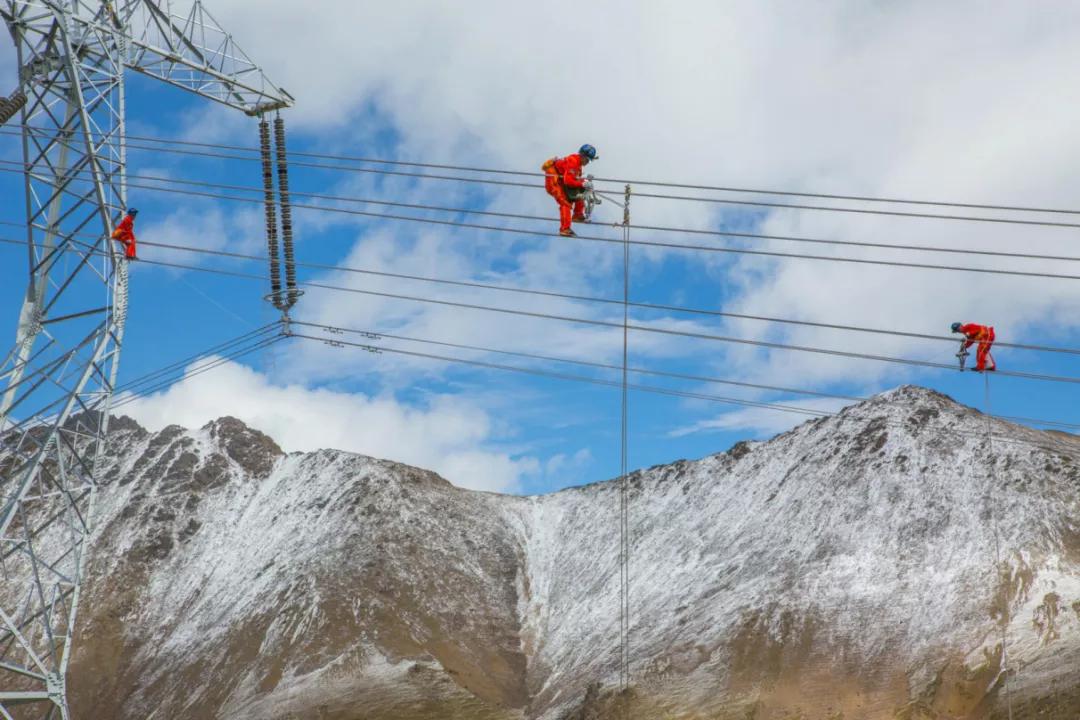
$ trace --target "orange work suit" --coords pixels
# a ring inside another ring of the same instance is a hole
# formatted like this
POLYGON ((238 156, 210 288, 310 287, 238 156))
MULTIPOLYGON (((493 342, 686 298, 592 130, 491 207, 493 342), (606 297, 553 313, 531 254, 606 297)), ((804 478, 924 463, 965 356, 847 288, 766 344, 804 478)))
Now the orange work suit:
POLYGON ((572 220, 584 221, 584 199, 578 199, 571 201, 566 190, 579 191, 585 187, 585 181, 582 177, 583 157, 578 153, 574 153, 564 158, 556 158, 544 164, 545 176, 545 190, 558 202, 560 214, 560 232, 570 230, 572 220))
POLYGON ((111 238, 124 244, 125 248, 125 257, 128 259, 136 259, 136 237, 133 231, 134 219, 133 215, 127 214, 113 232, 111 238))
POLYGON ((965 350, 973 344, 978 343, 976 359, 976 371, 985 371, 988 358, 990 362, 989 370, 996 370, 996 363, 990 354, 990 350, 995 339, 994 327, 979 325, 972 322, 961 326, 960 330, 966 339, 963 346, 965 350))

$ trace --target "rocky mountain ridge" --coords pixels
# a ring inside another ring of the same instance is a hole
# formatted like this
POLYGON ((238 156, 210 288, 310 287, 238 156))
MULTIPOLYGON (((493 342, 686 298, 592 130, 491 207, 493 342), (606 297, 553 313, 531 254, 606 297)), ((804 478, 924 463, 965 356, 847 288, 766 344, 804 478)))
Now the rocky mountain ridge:
POLYGON ((1077 720, 1080 704, 1080 440, 992 420, 992 450, 982 415, 932 391, 905 386, 832 416, 808 422, 765 443, 739 443, 726 453, 642 470, 631 475, 631 630, 634 688, 624 697, 609 692, 617 675, 617 484, 608 481, 535 498, 462 491, 428 471, 333 450, 286 454, 269 438, 229 417, 192 431, 173 426, 152 434, 126 418, 114 420, 71 680, 76 717, 370 720, 448 718, 571 720, 613 718, 628 704, 635 718, 802 720, 1004 718, 1003 636, 1007 641, 1013 718, 1077 720))

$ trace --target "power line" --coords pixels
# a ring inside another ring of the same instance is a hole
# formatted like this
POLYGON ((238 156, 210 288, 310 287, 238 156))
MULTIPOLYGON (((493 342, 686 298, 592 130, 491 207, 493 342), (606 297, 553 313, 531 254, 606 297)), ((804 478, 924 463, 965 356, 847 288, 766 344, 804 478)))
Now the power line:
MULTIPOLYGON (((956 366, 941 363, 852 352, 817 347, 756 340, 634 324, 627 327, 631 330, 697 339, 746 345, 778 350, 790 350, 863 360, 870 360, 937 369, 956 370, 956 366)), ((622 324, 602 320, 559 315, 532 311, 518 310, 438 299, 335 286, 304 282, 305 287, 344 291, 386 298, 436 304, 451 307, 477 310, 604 327, 621 328, 622 324)), ((1080 378, 1025 372, 999 370, 995 372, 999 376, 1075 384, 1080 384, 1080 378)))
MULTIPOLYGON (((553 379, 579 381, 609 387, 622 388, 622 382, 528 368, 431 354, 334 339, 324 338, 290 332, 287 336, 358 348, 370 351, 391 353, 414 357, 459 363, 490 369, 504 370, 553 379)), ((815 410, 747 400, 634 384, 629 384, 628 388, 653 393, 713 401, 744 406, 777 409, 813 416, 822 416, 826 414, 815 410)))
MULTIPOLYGON (((297 267, 331 271, 338 271, 446 285, 587 302, 621 305, 621 300, 553 291, 457 280, 329 264, 296 261, 297 267)), ((958 338, 944 336, 850 325, 835 324, 730 312, 683 306, 640 302, 628 302, 629 306, 641 309, 678 312, 715 317, 719 317, 847 331, 956 343, 958 338)), ((166 243, 143 241, 143 245, 252 261, 265 261, 265 257, 166 243)), ((1035 351, 1080 354, 1080 349, 1019 343, 995 342, 995 346, 1035 351)))
MULTIPOLYGON (((919 263, 772 251, 639 240, 630 240, 632 245, 678 250, 711 252, 732 254, 872 265, 915 269, 978 273, 1008 276, 1074 280, 1080 280, 1080 275, 961 266, 956 266, 928 263, 919 263)), ((391 220, 488 231, 537 237, 562 238, 558 233, 418 217, 294 203, 292 208, 367 217, 379 220, 391 220)), ((129 187, 176 194, 201 196, 216 199, 252 203, 261 203, 257 199, 139 185, 128 182, 129 187)), ((623 242, 614 238, 576 234, 571 240, 600 242, 612 244, 623 242)))
POLYGON ((1080 223, 1039 220, 1028 220, 1009 218, 966 216, 937 213, 923 213, 847 207, 834 207, 798 204, 794 203, 774 203, 768 202, 647 193, 635 193, 639 197, 729 205, 831 212, 866 215, 990 223, 1066 228, 1080 228, 1080 223))
POLYGON ((219 357, 213 358, 203 365, 186 370, 182 375, 161 381, 147 388, 143 388, 139 394, 133 394, 111 405, 111 410, 115 410, 175 384, 210 371, 222 365, 268 347, 283 339, 286 335, 276 334, 271 337, 262 339, 254 343, 219 357))
POLYGON ((185 278, 181 276, 179 278, 182 282, 208 302, 224 313, 229 315, 241 323, 251 326, 252 324, 240 315, 228 307, 222 304, 206 293, 196 285, 185 278))
MULTIPOLYGON (((1067 228, 1080 228, 1080 223, 977 216, 953 215, 941 213, 927 213, 784 203, 773 203, 760 201, 675 195, 658 193, 634 193, 640 197, 667 200, 686 201, 739 206, 831 212, 926 219, 1067 228)), ((439 175, 427 173, 415 173, 295 161, 291 165, 312 169, 330 170, 389 176, 409 177, 421 180, 452 181, 486 185, 519 187, 542 189, 541 184, 471 177, 439 175)), ((257 161, 257 158, 216 153, 206 153, 168 148, 149 147, 129 144, 128 149, 207 157, 218 159, 249 161, 257 161)), ((657 183, 640 183, 650 185, 657 183)))
MULTIPOLYGON (((791 209, 927 219, 1067 228, 1080 228, 1080 223, 972 216, 865 209, 861 208, 819 206, 788 203, 771 203, 759 201, 700 197, 654 193, 634 193, 640 197, 668 200, 687 201, 750 207, 766 207, 776 209, 791 209)), ((450 176, 425 173, 414 173, 348 166, 291 161, 291 165, 312 169, 330 170, 389 176, 407 177, 423 180, 452 181, 486 185, 519 187, 542 189, 541 184, 458 176, 450 176)), ((215 153, 205 153, 168 148, 147 147, 129 144, 127 149, 207 157, 218 159, 249 161, 257 161, 257 158, 215 153)))
MULTIPOLYGON (((754 188, 606 177, 597 177, 597 181, 611 183, 719 192, 854 201, 860 202, 931 207, 945 207, 1029 213, 1080 215, 1080 210, 1003 204, 963 202, 800 191, 754 188)), ((395 160, 381 158, 292 151, 291 156, 385 165, 539 178, 545 177, 543 173, 458 165, 395 160)), ((199 142, 147 136, 127 135, 128 140, 157 143, 172 146, 176 145, 255 153, 258 149, 245 146, 199 142)), ((161 151, 156 147, 134 146, 138 150, 161 151)), ((0 134, 19 136, 19 131, 3 130, 0 134)), ((235 159, 251 160, 246 156, 235 159)))
MULTIPOLYGON (((931 334, 842 324, 828 323, 723 311, 677 305, 640 302, 629 302, 630 306, 641 309, 692 314, 809 327, 956 343, 958 338, 931 334)), ((295 266, 319 270, 336 271, 447 285, 577 301, 610 304, 621 304, 622 300, 553 291, 458 280, 322 263, 296 261, 295 266)), ((248 261, 266 262, 266 256, 254 255, 154 241, 140 241, 141 245, 248 261)), ((1022 343, 1012 343, 997 341, 995 346, 1034 351, 1073 354, 1080 354, 1080 349, 1022 343)), ((23 223, 0 221, 0 225, 24 227, 23 223)), ((1 242, 23 245, 24 241, 0 239, 1 242)), ((94 234, 83 233, 84 237, 98 237, 94 234)))
MULTIPOLYGON (((1065 256, 924 245, 902 244, 847 240, 839 240, 798 236, 648 225, 630 225, 634 229, 679 234, 686 234, 725 238, 752 239, 849 247, 926 252, 1060 262, 1080 262, 1080 256, 1065 256)), ((552 217, 488 210, 440 206, 418 203, 409 203, 291 190, 292 195, 313 199, 419 210, 545 222, 552 222, 552 217)), ((264 193, 264 188, 150 175, 128 174, 128 180, 189 186, 241 192, 264 193)), ((0 168, 0 172, 21 173, 21 163, 0 160, 0 165, 17 166, 11 169, 0 168)), ((177 192, 177 190, 151 185, 130 185, 148 191, 177 192)), ((235 201, 254 202, 253 198, 240 198, 229 196, 205 195, 235 201)), ((327 211, 338 210, 322 206, 306 206, 327 211)), ((82 170, 74 173, 86 175, 92 171, 82 170)))
MULTIPOLYGON (((120 407, 166 387, 207 372, 226 363, 267 347, 286 337, 301 337, 317 340, 321 338, 284 333, 265 336, 282 327, 281 321, 275 321, 262 327, 151 372, 118 387, 117 392, 135 392, 135 388, 199 359, 210 360, 203 365, 186 369, 181 376, 159 382, 113 406, 120 407), (242 345, 255 337, 259 338, 220 357, 212 357, 233 346, 242 345)), ((323 329, 332 332, 364 335, 373 340, 392 339, 546 361, 556 362, 616 371, 622 370, 622 366, 515 351, 398 335, 377 331, 358 330, 301 321, 291 320, 289 324, 323 329)), ((693 381, 724 384, 771 391, 801 394, 849 402, 863 402, 871 398, 827 393, 647 369, 627 367, 633 373, 693 381)), ((632 388, 668 395, 711 400, 766 409, 817 416, 830 416, 833 412, 737 398, 722 398, 718 396, 640 385, 627 385, 632 388)), ((989 418, 1068 428, 1080 428, 1078 424, 1018 416, 988 415, 989 418)), ((330 344, 339 343, 370 349, 375 347, 366 344, 348 343, 329 337, 320 339, 330 344)), ((544 373, 548 378, 569 379, 575 377, 559 373, 544 373)), ((621 386, 619 381, 599 381, 602 385, 621 386)), ((396 349, 377 346, 378 351, 395 352, 396 349)), ((413 354, 436 359, 448 358, 427 354, 413 354)), ((494 369, 506 369, 510 367, 486 363, 494 369)), ((582 380, 596 380, 578 376, 582 380)))
MULTIPOLYGON (((1079 275, 935 264, 879 260, 875 259, 817 255, 772 251, 639 240, 630 240, 631 245, 644 246, 677 250, 698 251, 782 258, 811 260, 918 269, 964 272, 1009 276, 1073 280, 1080 280, 1079 275)), ((541 231, 418 217, 294 203, 292 208, 367 217, 376 219, 412 222, 450 227, 474 229, 535 237, 555 237, 566 239, 556 233, 541 231)), ((128 187, 173 194, 249 203, 261 204, 261 199, 241 197, 191 190, 183 190, 128 182, 128 187)), ((569 239, 573 240, 609 243, 622 243, 620 239, 579 234, 569 239)))
POLYGON ((134 392, 139 386, 154 382, 162 376, 179 369, 208 355, 231 351, 233 347, 255 338, 261 338, 271 332, 277 331, 281 323, 276 320, 236 337, 176 361, 156 370, 137 377, 124 383, 119 384, 113 392, 134 392))
MULTIPOLYGON (((540 361, 566 363, 598 369, 621 372, 621 365, 539 354, 421 338, 390 333, 379 330, 360 330, 296 320, 289 320, 292 325, 322 329, 332 333, 337 332, 361 335, 370 339, 378 339, 385 338, 395 340, 421 343, 478 352, 491 353, 540 361)), ((722 384, 767 391, 800 394, 829 399, 840 399, 850 401, 861 401, 867 398, 855 396, 848 396, 763 384, 752 383, 695 375, 628 366, 627 370, 632 373, 690 381, 722 384)))
MULTIPOLYGON (((622 387, 621 382, 565 374, 410 351, 347 341, 288 333, 265 336, 281 326, 281 321, 275 321, 257 329, 141 376, 118 387, 117 392, 136 392, 136 388, 201 358, 205 358, 210 362, 186 370, 178 377, 161 380, 112 406, 114 410, 162 389, 212 370, 226 363, 268 347, 286 337, 295 337, 367 349, 518 372, 556 379, 580 381, 611 387, 622 387), (220 357, 208 358, 236 345, 245 345, 220 357)), ((622 366, 426 339, 343 328, 293 320, 290 324, 363 335, 376 339, 387 338, 532 359, 558 362, 618 371, 622 366)), ((832 412, 775 403, 750 400, 637 384, 628 384, 627 388, 655 394, 719 402, 818 417, 832 416, 832 412)), ((641 368, 627 367, 629 372, 686 380, 726 384, 773 391, 810 395, 846 401, 863 401, 868 398, 829 394, 776 386, 755 384, 641 368)), ((1046 425, 1075 428, 1079 425, 1062 422, 1012 416, 990 416, 1005 420, 1018 420, 1046 425)))
MULTIPOLYGON (((275 321, 266 325, 177 361, 123 383, 114 388, 114 393, 127 392, 141 392, 148 393, 172 384, 175 380, 167 380, 161 383, 160 378, 206 356, 226 352, 226 359, 236 359, 262 348, 281 338, 279 333, 268 339, 267 334, 278 329, 281 321, 275 321), (234 349, 245 342, 249 344, 246 348, 234 349), (141 388, 149 384, 150 388, 141 388)), ((27 423, 39 421, 41 415, 63 402, 63 398, 59 398, 31 413, 21 422, 4 429, 6 433, 22 427, 27 423)), ((111 404, 113 409, 125 403, 111 404)))
MULTIPOLYGON (((301 266, 318 267, 332 270, 337 269, 368 273, 387 276, 446 283, 466 286, 560 297, 569 299, 613 303, 617 304, 621 301, 600 298, 596 298, 543 291, 538 291, 457 281, 444 280, 376 271, 370 271, 354 268, 342 268, 330 265, 300 263, 301 266)), ((205 250, 183 246, 162 243, 146 242, 147 245, 199 252, 204 252, 208 254, 262 261, 263 257, 244 255, 222 251, 205 250)), ((712 315, 739 317, 751 317, 715 311, 708 311, 672 306, 660 306, 644 303, 633 303, 632 306, 653 309, 667 309, 688 312, 700 312, 712 315)), ((808 324, 829 327, 843 327, 841 326, 828 326, 816 323, 804 323, 800 321, 790 321, 773 318, 766 319, 777 322, 791 322, 795 324, 808 324)), ((948 339, 935 336, 921 336, 942 341, 948 339)), ((1048 348, 1055 350, 1071 352, 1078 352, 1066 349, 1048 348)), ((260 277, 240 273, 240 277, 260 277)), ((680 377, 676 374, 667 374, 672 377, 680 377)), ((790 392, 801 392, 796 390, 786 389, 790 392)), ((688 379, 703 379, 684 376, 688 379)), ((884 333, 890 331, 875 331, 884 333)), ((868 330, 864 328, 857 328, 863 330, 868 330)))
MULTIPOLYGON (((949 247, 816 238, 797 236, 648 225, 630 225, 634 229, 679 234, 688 234, 724 238, 752 239, 837 246, 940 253, 1060 262, 1080 262, 1080 256, 1067 256, 949 247)), ((418 203, 409 203, 292 190, 292 195, 314 199, 468 215, 473 215, 544 222, 552 222, 552 217, 488 210, 440 206, 418 203)), ((189 186, 241 192, 264 193, 264 188, 151 175, 129 174, 127 180, 189 186)), ((20 166, 15 161, 0 161, 2 165, 20 166)), ((135 185, 153 191, 157 186, 135 185)), ((7 170, 0 168, 0 172, 22 172, 15 169, 7 170)), ((74 171, 85 176, 92 171, 74 171)), ((241 200, 252 202, 249 197, 241 200)))
MULTIPOLYGON (((849 401, 863 401, 866 397, 827 393, 770 385, 739 382, 711 377, 639 368, 629 368, 629 372, 698 382, 717 383, 769 391, 808 395, 817 397, 849 401)), ((526 353, 522 353, 468 345, 420 339, 379 332, 380 336, 409 341, 422 342, 482 352, 497 353, 547 361, 574 363, 584 366, 610 370, 620 370, 621 366, 526 353)), ((243 273, 234 273, 226 271, 215 271, 211 269, 151 261, 147 262, 185 269, 219 272, 224 274, 253 279, 265 279, 260 276, 243 273)), ((1002 416, 1003 419, 1074 428, 1080 425, 1016 416, 1002 416)), ((244 256, 223 251, 205 251, 211 254, 257 260, 265 259, 257 256, 244 256)), ((234 343, 253 335, 263 333, 275 327, 275 322, 239 337, 234 343)), ((620 301, 559 294, 554 295, 574 299, 601 301, 620 305, 620 301)), ((150 245, 180 249, 199 250, 182 246, 157 243, 143 243, 150 245)), ((301 321, 293 320, 296 325, 316 327, 330 327, 301 321)), ((665 307, 638 303, 631 303, 635 307, 656 308, 665 307)), ((1079 351, 1060 348, 1047 348, 1045 349, 1075 353, 1079 351)), ((358 331, 338 328, 345 332, 353 332, 371 335, 371 331, 358 331)), ((198 355, 204 355, 217 350, 217 348, 211 348, 198 355)), ((498 286, 480 286, 495 289, 512 289, 498 286)), ((176 365, 181 365, 195 358, 177 361, 176 365)), ((931 339, 947 340, 936 336, 921 336, 931 339)), ((0 239, 0 241, 17 244, 22 242, 0 239)), ((418 276, 404 276, 413 279, 428 279, 418 276)), ((1035 349, 1040 346, 1017 346, 1035 349)), ((686 311, 689 309, 674 307, 669 308, 686 311)), ((123 386, 118 390, 128 390, 129 386, 123 386)), ((445 281, 458 285, 459 281, 445 281)), ((336 266, 324 266, 334 270, 336 266)), ((339 288, 343 290, 353 291, 347 288, 339 288)), ((791 321, 801 325, 799 321, 791 321)), ((779 322, 786 322, 782 320, 775 320, 779 322)), ((380 275, 385 273, 374 272, 380 275)), ((952 366, 941 366, 947 368, 952 366)))
POLYGON ((896 250, 942 253, 1050 261, 1080 261, 1080 257, 1037 254, 937 246, 886 243, 862 241, 849 241, 786 235, 751 233, 732 231, 719 231, 688 228, 674 228, 665 226, 635 225, 636 229, 719 237, 741 238, 800 243, 896 250))
MULTIPOLYGON (((389 333, 378 330, 361 330, 304 321, 290 320, 291 325, 323 329, 332 335, 343 333, 359 335, 374 341, 387 339, 445 347, 469 351, 496 354, 536 361, 562 363, 614 372, 621 372, 621 365, 520 351, 516 351, 389 333)), ((815 391, 789 387, 738 381, 721 378, 659 370, 642 367, 627 366, 628 373, 710 384, 720 384, 770 392, 804 395, 819 399, 835 400, 848 403, 868 401, 869 397, 815 391)), ((1080 429, 1080 424, 1020 416, 1002 415, 993 417, 997 419, 1073 429, 1080 429)), ((325 341, 332 343, 336 338, 326 336, 325 341)))
POLYGON ((738 187, 651 181, 626 180, 598 177, 597 180, 608 182, 628 183, 638 185, 720 192, 739 192, 749 194, 755 194, 866 202, 889 204, 993 210, 1007 212, 1021 212, 1076 215, 1080 215, 1080 210, 996 204, 973 203, 950 201, 938 201, 857 195, 774 190, 738 187))
MULTIPOLYGON (((378 354, 387 353, 512 372, 551 379, 578 382, 621 389, 621 381, 606 380, 577 375, 440 355, 410 351, 342 340, 335 340, 291 333, 291 337, 323 342, 333 346, 354 347, 378 354)), ((723 403, 791 413, 820 418, 834 416, 833 412, 713 395, 640 384, 629 384, 629 389, 653 394, 723 403)), ((1062 447, 1062 442, 1052 438, 1053 447, 1037 442, 1020 438, 997 438, 1001 441, 1030 446, 1061 453, 1076 454, 1075 449, 1062 447)), ((959 435, 981 438, 981 434, 952 430, 959 435)))
MULTIPOLYGON (((622 386, 621 382, 547 371, 432 354, 415 352, 381 346, 293 334, 293 337, 324 342, 336 346, 350 346, 376 353, 389 353, 498 370, 502 370, 552 379, 572 381, 617 388, 622 386)), ((820 418, 833 416, 837 413, 793 406, 739 399, 639 384, 629 384, 629 389, 660 395, 710 401, 792 413, 820 418)), ((1055 437, 1051 439, 1052 448, 1042 443, 1016 437, 1006 438, 999 437, 999 441, 1030 446, 1061 453, 1076 454, 1075 448, 1062 447, 1063 443, 1055 437)), ((952 430, 955 434, 981 438, 981 434, 952 430)))
MULTIPOLYGON (((747 345, 778 350, 789 350, 830 355, 845 358, 895 363, 935 369, 956 370, 955 366, 939 363, 852 352, 822 348, 756 340, 632 324, 627 326, 631 330, 706 340, 747 345)), ((306 287, 348 291, 360 294, 470 309, 605 327, 620 328, 621 324, 608 321, 480 305, 476 304, 350 288, 344 288, 316 283, 304 283, 306 287)), ((1080 378, 1013 371, 996 371, 999 376, 1014 377, 1046 381, 1080 384, 1080 378)))
MULTIPOLYGON (((949 364, 807 346, 740 338, 666 328, 637 325, 628 325, 631 330, 719 342, 739 344, 777 350, 790 350, 828 355, 852 359, 871 360, 935 369, 956 370, 955 366, 949 364)), ((309 281, 297 284, 303 287, 360 294, 364 295, 520 316, 605 327, 622 328, 621 324, 608 321, 497 307, 432 298, 337 286, 309 281)), ((265 281, 265 276, 161 261, 144 261, 139 262, 162 266, 265 281)), ((1036 373, 1000 370, 995 372, 998 376, 1074 384, 1080 384, 1080 378, 1036 373)), ((19 244, 20 241, 2 240, 10 244, 19 244)))
MULTIPOLYGON (((281 334, 266 338, 267 334, 280 327, 280 321, 275 321, 230 340, 141 376, 118 387, 117 392, 140 392, 113 405, 114 410, 168 386, 211 370, 223 364, 268 347, 287 335, 281 334), (188 369, 178 377, 161 380, 157 379, 189 363, 209 355, 216 355, 230 348, 224 356, 211 359, 207 364, 188 369), (236 350, 232 348, 249 340, 249 344, 236 350), (149 383, 150 387, 138 388, 149 383)), ((331 331, 365 335, 373 339, 386 338, 545 361, 565 363, 614 371, 621 371, 623 366, 479 346, 398 335, 377 331, 364 331, 293 320, 292 325, 321 328, 331 331)), ((289 334, 291 336, 413 356, 462 363, 494 369, 510 370, 557 379, 577 380, 613 387, 621 387, 622 383, 483 362, 401 350, 328 338, 289 334)), ((798 394, 853 402, 866 401, 865 397, 826 393, 764 384, 748 383, 712 377, 633 367, 627 367, 628 372, 689 381, 724 384, 768 391, 798 394)), ((696 399, 823 417, 834 413, 813 409, 636 384, 627 384, 629 388, 657 394, 696 399)), ((1067 428, 1080 428, 1078 424, 1018 416, 992 416, 998 419, 1067 428)))

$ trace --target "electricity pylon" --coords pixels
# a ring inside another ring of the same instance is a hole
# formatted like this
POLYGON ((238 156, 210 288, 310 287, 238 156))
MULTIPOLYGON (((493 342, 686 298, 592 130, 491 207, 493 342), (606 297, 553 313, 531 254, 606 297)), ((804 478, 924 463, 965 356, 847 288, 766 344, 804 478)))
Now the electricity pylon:
POLYGON ((17 49, 24 162, 28 286, 19 317, 15 345, 0 367, 0 589, 0 719, 69 718, 66 683, 98 472, 123 338, 128 299, 128 266, 108 238, 127 205, 125 139, 125 69, 130 69, 255 116, 292 105, 292 98, 266 78, 197 0, 0 0, 0 11, 17 49))

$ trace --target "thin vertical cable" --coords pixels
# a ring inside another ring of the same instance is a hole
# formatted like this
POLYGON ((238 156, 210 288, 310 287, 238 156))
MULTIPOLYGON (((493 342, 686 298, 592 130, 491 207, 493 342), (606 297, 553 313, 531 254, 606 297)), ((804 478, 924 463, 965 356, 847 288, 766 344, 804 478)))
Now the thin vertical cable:
MULTIPOLYGON (((1002 663, 1002 671, 1004 675, 1008 720, 1013 718, 1011 697, 1010 674, 1007 646, 1008 634, 1008 627, 1010 620, 1008 589, 1007 577, 1006 582, 1002 582, 1001 597, 1001 604, 1003 615, 1001 625, 1002 663)), ((991 410, 989 376, 989 372, 984 370, 984 400, 988 454, 988 467, 989 493, 993 494, 995 490, 995 483, 991 417, 991 410)), ((990 506, 993 527, 996 577, 1000 579, 1002 574, 1002 564, 998 520, 998 514, 995 508, 996 502, 991 501, 990 506)))
POLYGON ((275 117, 274 126, 278 183, 279 205, 280 213, 287 297, 285 301, 285 310, 290 309, 295 303, 298 296, 296 280, 292 225, 287 162, 285 129, 283 120, 279 115, 275 117))
POLYGON ((265 119, 261 119, 259 125, 260 152, 261 156, 266 224, 266 229, 271 285, 271 302, 280 310, 281 281, 280 274, 280 262, 277 235, 277 223, 273 179, 273 167, 270 146, 270 135, 269 124, 265 119))
MULTIPOLYGON (((623 233, 623 286, 623 341, 621 397, 621 444, 620 467, 620 685, 625 694, 630 684, 630 656, 629 639, 630 617, 629 590, 630 581, 629 568, 630 539, 629 534, 628 440, 628 326, 630 255, 630 219, 629 215, 630 185, 626 185, 624 194, 623 233)), ((629 714, 629 698, 625 695, 622 699, 623 717, 627 718, 629 714)))

